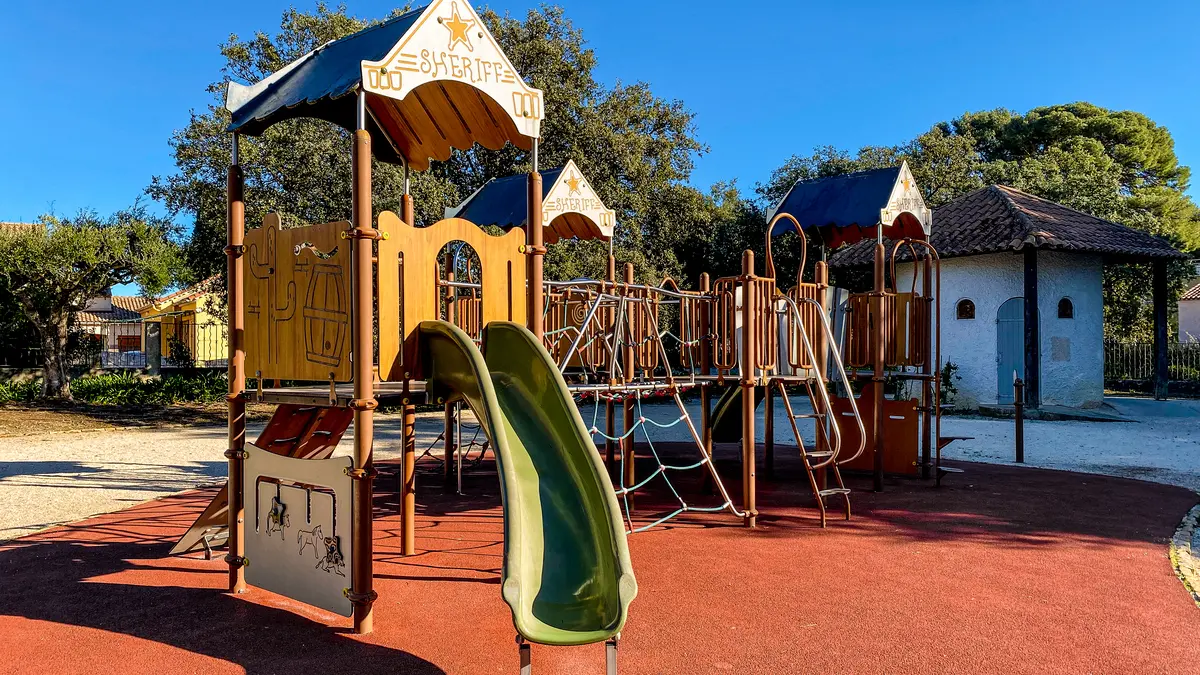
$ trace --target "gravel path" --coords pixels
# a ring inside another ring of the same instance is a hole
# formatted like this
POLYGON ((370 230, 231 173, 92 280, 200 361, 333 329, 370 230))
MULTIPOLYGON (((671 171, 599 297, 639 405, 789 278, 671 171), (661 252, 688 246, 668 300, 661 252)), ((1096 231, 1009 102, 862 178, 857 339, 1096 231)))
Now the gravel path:
MULTIPOLYGON (((202 427, 69 433, 0 438, 0 540, 22 536, 50 526, 124 508, 134 504, 195 487, 222 483, 226 471, 224 427, 202 427)), ((1200 401, 1155 402, 1144 399, 1114 398, 1107 401, 1133 422, 1121 423, 1026 421, 1026 464, 1032 466, 1131 477, 1200 490, 1200 401)), ((948 417, 943 420, 943 435, 973 436, 974 440, 953 442, 943 453, 946 458, 1011 465, 1013 449, 1013 421, 976 417, 948 417)), ((399 456, 400 417, 396 415, 379 415, 377 424, 376 458, 389 460, 399 456)), ((418 452, 434 442, 443 425, 440 415, 433 413, 418 416, 418 452)), ((690 440, 690 435, 684 423, 665 429, 648 426, 653 440, 690 440)), ((675 405, 655 404, 644 406, 646 416, 666 424, 679 417, 675 405)), ((779 443, 793 443, 781 405, 776 420, 776 438, 779 443)), ((336 454, 350 453, 349 433, 336 454)), ((590 425, 593 408, 585 403, 582 413, 590 425)), ((261 428, 262 424, 251 424, 248 435, 253 439, 261 428)), ((694 420, 699 420, 698 403, 688 405, 694 420)), ((797 412, 806 407, 802 399, 792 402, 797 412)), ((756 437, 763 438, 761 415, 756 437)))
MULTIPOLYGON (((0 438, 0 541, 26 535, 56 524, 75 521, 88 516, 119 510, 145 501, 197 487, 223 483, 228 469, 223 455, 226 445, 226 430, 221 425, 185 428, 143 429, 50 434, 0 438)), ((387 459, 399 457, 400 416, 379 414, 376 425, 376 458, 387 459)), ((442 429, 442 419, 435 413, 418 417, 418 451, 428 446, 442 429)), ((352 434, 348 433, 334 454, 350 454, 352 434)), ((248 426, 248 438, 255 438, 265 424, 260 422, 248 426)))

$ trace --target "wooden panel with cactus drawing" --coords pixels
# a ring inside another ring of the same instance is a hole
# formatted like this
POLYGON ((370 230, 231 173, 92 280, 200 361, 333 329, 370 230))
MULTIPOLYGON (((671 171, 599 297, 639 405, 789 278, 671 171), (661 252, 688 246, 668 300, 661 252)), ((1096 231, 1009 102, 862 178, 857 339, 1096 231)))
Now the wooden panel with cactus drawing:
POLYGON ((350 273, 350 246, 340 235, 351 226, 343 221, 283 230, 278 214, 266 214, 262 227, 247 233, 245 238, 246 284, 244 303, 246 326, 246 369, 249 376, 295 380, 328 380, 347 381, 351 378, 350 273))
POLYGON ((526 319, 526 258, 521 249, 526 238, 522 229, 515 229, 501 236, 491 235, 469 221, 456 218, 444 219, 428 227, 416 228, 407 225, 394 213, 385 211, 378 217, 378 227, 386 237, 379 242, 377 271, 380 379, 387 381, 400 381, 408 377, 419 378, 415 340, 409 340, 421 321, 442 319, 438 255, 448 243, 461 241, 470 246, 482 262, 480 277, 479 317, 474 320, 481 326, 496 320, 524 323, 526 319))

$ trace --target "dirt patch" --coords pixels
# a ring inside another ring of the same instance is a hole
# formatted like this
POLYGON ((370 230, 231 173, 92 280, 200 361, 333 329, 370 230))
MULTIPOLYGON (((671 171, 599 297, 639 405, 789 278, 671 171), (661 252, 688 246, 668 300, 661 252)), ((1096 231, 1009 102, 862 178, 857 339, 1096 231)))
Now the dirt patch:
MULTIPOLYGON (((166 406, 110 406, 76 403, 70 404, 16 405, 0 405, 0 438, 50 433, 62 433, 131 428, 220 425, 226 423, 226 407, 224 403, 191 403, 166 406)), ((248 420, 266 420, 270 415, 273 406, 252 403, 247 406, 248 420)))

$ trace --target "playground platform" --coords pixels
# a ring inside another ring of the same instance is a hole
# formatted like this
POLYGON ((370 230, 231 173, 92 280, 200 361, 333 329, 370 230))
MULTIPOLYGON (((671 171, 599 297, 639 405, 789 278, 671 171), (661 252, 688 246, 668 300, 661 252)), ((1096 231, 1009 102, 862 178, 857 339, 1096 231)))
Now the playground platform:
MULTIPOLYGON (((763 513, 754 531, 723 514, 690 514, 628 539, 640 587, 620 648, 622 673, 939 672, 1190 672, 1200 660, 1200 612, 1171 569, 1166 542, 1197 497, 1189 490, 1132 480, 1036 469, 969 464, 938 490, 929 482, 890 480, 883 494, 866 492, 867 480, 853 477, 855 517, 820 530, 800 463, 781 451, 772 479, 760 468, 759 492, 763 513)), ((258 589, 236 598, 223 592, 228 569, 219 559, 169 558, 165 553, 213 494, 191 491, 0 545, 0 672, 211 672, 516 673, 518 663, 510 612, 500 599, 501 513, 496 476, 487 465, 465 478, 465 497, 448 494, 433 478, 418 477, 417 556, 401 558, 396 498, 388 477, 381 476, 376 500, 375 567, 377 631, 353 636, 348 620, 258 589)), ((601 672, 604 645, 569 648, 533 648, 539 673, 601 672)), ((649 516, 657 492, 637 504, 649 516)), ((721 463, 727 475, 737 475, 734 463, 721 463)))

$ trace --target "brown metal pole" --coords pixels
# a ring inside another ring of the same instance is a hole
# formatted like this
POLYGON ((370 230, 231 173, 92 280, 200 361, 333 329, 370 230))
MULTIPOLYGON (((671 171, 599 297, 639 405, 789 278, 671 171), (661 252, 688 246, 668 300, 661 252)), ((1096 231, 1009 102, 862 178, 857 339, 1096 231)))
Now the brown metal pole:
MULTIPOLYGON (((372 223, 371 138, 362 123, 355 133, 353 151, 353 191, 352 273, 353 279, 352 298, 354 374, 353 389, 354 397, 350 405, 354 412, 353 465, 356 480, 352 507, 354 511, 352 545, 354 550, 350 597, 354 607, 354 631, 359 634, 371 633, 373 629, 372 609, 376 594, 373 588, 373 411, 378 406, 373 394, 373 288, 372 241, 379 236, 372 223)), ((360 93, 360 106, 365 104, 360 93)))
POLYGON ((1152 263, 1152 282, 1154 366, 1153 387, 1155 400, 1166 400, 1169 395, 1168 313, 1168 295, 1166 261, 1159 258, 1152 263))
MULTIPOLYGON (((700 304, 700 369, 702 375, 709 376, 712 366, 712 340, 709 336, 711 329, 712 314, 711 302, 705 301, 700 304)), ((711 382, 702 382, 700 386, 701 428, 703 447, 703 451, 710 462, 712 462, 713 449, 711 427, 711 382)), ((708 273, 701 273, 699 280, 699 288, 700 292, 707 295, 711 290, 711 282, 708 273)), ((711 472, 704 472, 704 488, 706 492, 712 491, 713 486, 711 472)))
POLYGON ((402 555, 408 556, 416 554, 415 541, 415 461, 416 457, 415 438, 415 405, 405 402, 403 409, 402 432, 402 455, 403 477, 401 485, 401 513, 402 555))
MULTIPOLYGON (((628 434, 622 442, 622 448, 624 468, 624 475, 623 482, 626 487, 632 487, 636 481, 636 475, 634 443, 634 434, 628 433, 635 427, 634 414, 634 400, 627 394, 623 403, 624 411, 624 433, 628 434)), ((630 383, 634 380, 635 362, 634 348, 630 331, 626 330, 622 332, 626 344, 623 349, 624 359, 624 379, 626 383, 630 383)), ((635 279, 633 263, 626 263, 624 279, 627 284, 632 284, 635 279)), ((633 494, 631 492, 628 496, 630 510, 633 508, 633 494)), ((627 308, 625 318, 628 324, 632 325, 627 308)))
POLYGON ((1024 463, 1024 436, 1023 432, 1024 410, 1024 382, 1019 378, 1014 378, 1014 397, 1015 419, 1015 463, 1024 463))
POLYGON ((228 485, 229 515, 228 532, 229 552, 226 558, 229 567, 228 588, 231 593, 243 593, 247 590, 244 575, 245 542, 243 529, 244 503, 245 402, 242 396, 245 387, 244 308, 244 271, 242 259, 245 228, 244 179, 238 156, 239 136, 233 135, 233 160, 227 174, 227 239, 228 339, 228 447, 225 455, 228 459, 228 485))
POLYGON ((446 403, 444 407, 444 482, 447 490, 453 490, 455 483, 455 475, 453 458, 457 449, 455 445, 455 403, 446 403))
MULTIPOLYGON (((616 442, 611 438, 615 436, 615 406, 611 397, 605 402, 606 414, 606 439, 605 444, 607 465, 611 476, 615 461, 616 442)), ((615 285, 615 258, 610 254, 607 263, 605 280, 609 283, 605 286, 606 292, 612 292, 615 285)), ((613 375, 615 371, 616 355, 611 354, 609 368, 609 386, 615 385, 616 381, 613 375)), ((612 329, 612 319, 604 321, 605 327, 612 329)), ((605 309, 606 317, 612 310, 605 309)))
POLYGON ((774 397, 773 388, 769 382, 765 387, 764 398, 764 464, 766 472, 769 477, 774 476, 774 456, 775 452, 774 441, 774 397))
POLYGON ((528 260, 528 326, 540 343, 544 334, 544 307, 543 266, 545 253, 542 208, 543 199, 542 188, 542 178, 536 167, 537 140, 534 140, 534 168, 528 176, 528 207, 526 236, 528 260))
POLYGON ((742 389, 742 426, 743 502, 744 524, 748 527, 756 527, 756 485, 755 411, 754 388, 756 384, 755 369, 755 347, 758 327, 754 310, 755 302, 754 271, 754 253, 747 249, 742 256, 742 350, 740 366, 740 385, 742 389))
MULTIPOLYGON (((402 471, 400 500, 401 520, 401 554, 407 556, 416 554, 415 541, 415 408, 406 398, 403 403, 402 432, 401 442, 402 448, 402 471)), ((404 168, 405 178, 405 193, 402 198, 401 207, 401 219, 410 226, 415 226, 414 201, 409 193, 408 168, 407 163, 404 168)))
MULTIPOLYGON (((828 266, 824 258, 826 249, 822 246, 822 259, 817 261, 814 266, 814 280, 817 290, 817 298, 820 304, 820 309, 826 320, 829 320, 829 279, 828 266)), ((828 362, 829 345, 823 328, 817 324, 814 347, 816 354, 816 365, 820 378, 818 385, 823 386, 829 375, 828 362)), ((826 410, 824 419, 818 417, 815 421, 815 446, 818 451, 825 451, 829 449, 828 432, 827 426, 839 423, 832 410, 826 410)), ((819 489, 826 489, 827 467, 818 470, 817 479, 819 489)), ((814 414, 817 410, 815 399, 809 402, 813 406, 814 414)), ((803 270, 798 273, 797 283, 800 283, 803 270)))
POLYGON ((874 451, 873 478, 873 487, 876 492, 883 491, 884 455, 884 437, 883 428, 885 417, 883 408, 884 404, 884 346, 885 322, 889 319, 883 316, 883 301, 885 290, 884 263, 885 251, 881 241, 877 239, 874 258, 874 289, 871 296, 871 306, 873 362, 872 392, 873 400, 873 447, 874 451))
MULTIPOLYGON (((921 433, 921 469, 920 474, 922 479, 929 479, 931 475, 932 451, 932 420, 936 412, 935 408, 937 404, 934 400, 933 389, 938 384, 932 379, 934 355, 929 348, 933 345, 925 345, 925 363, 921 372, 926 376, 922 382, 922 401, 921 405, 923 411, 921 433)), ((932 258, 930 254, 926 253, 923 264, 923 293, 925 298, 930 298, 933 292, 932 283, 932 258)), ((928 340, 932 335, 930 331, 923 331, 919 333, 928 340)), ((916 273, 917 261, 913 260, 913 272, 916 273)), ((940 320, 940 317, 933 317, 934 320, 940 320)))

